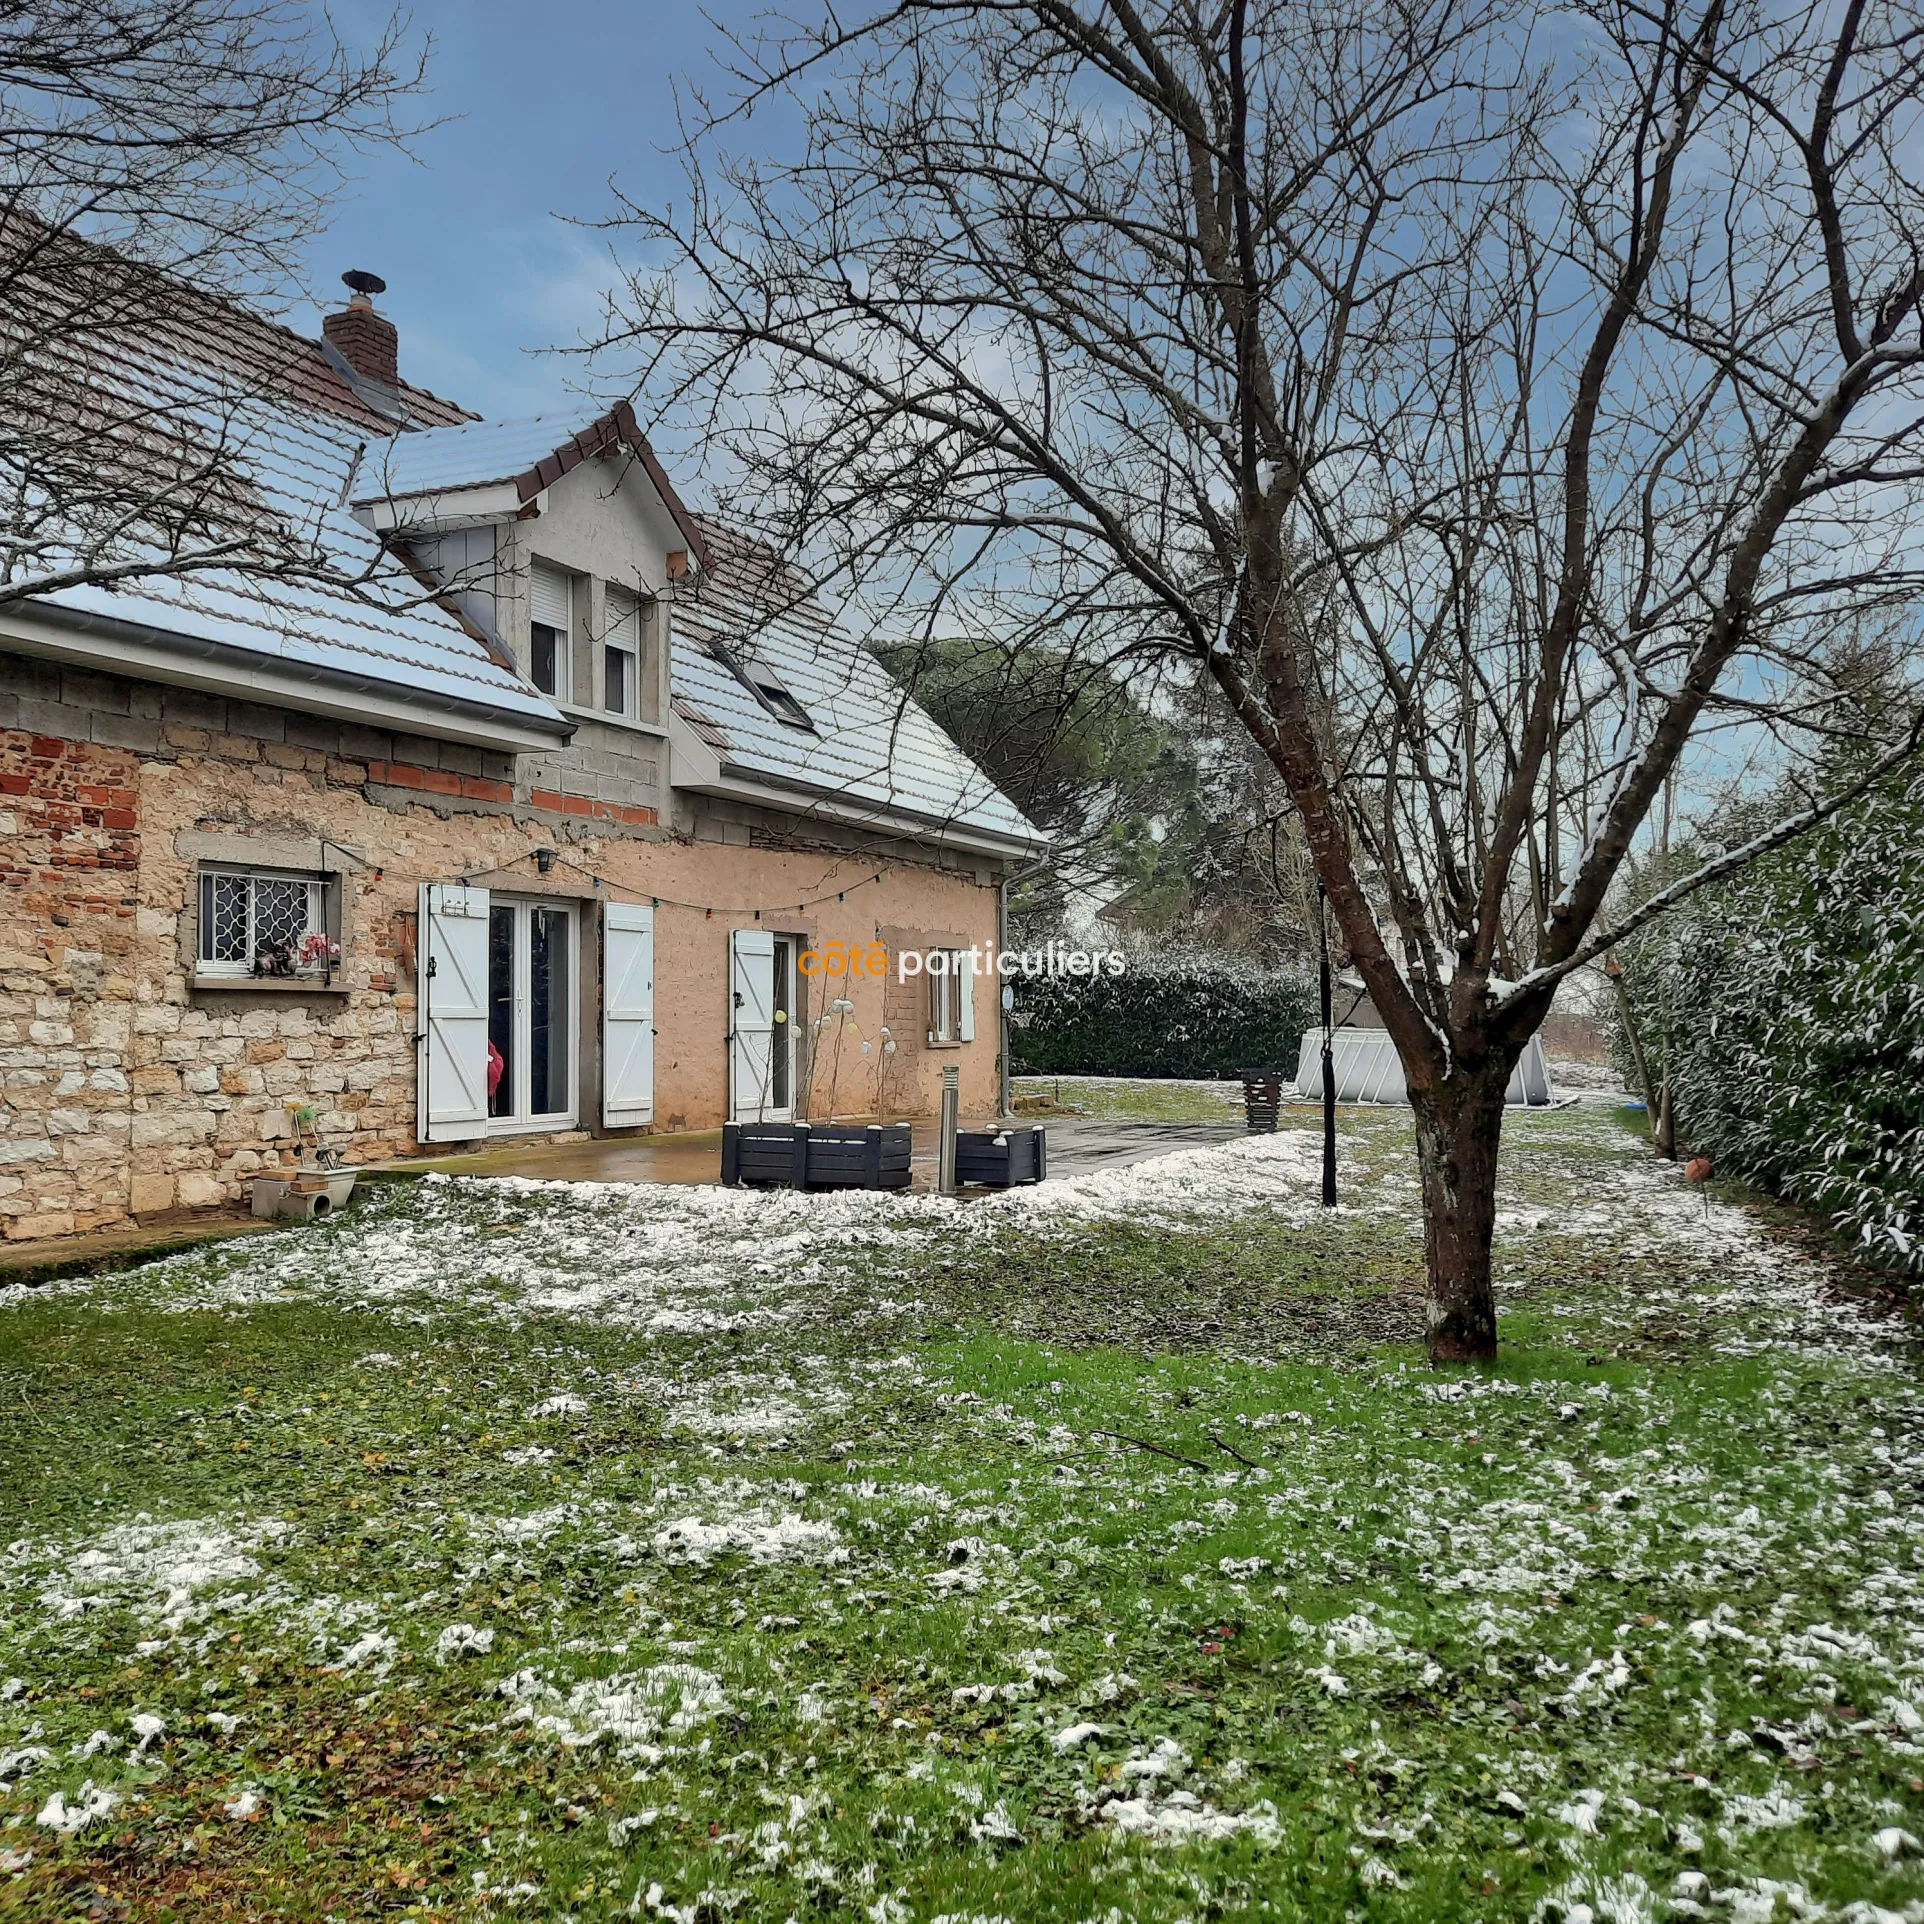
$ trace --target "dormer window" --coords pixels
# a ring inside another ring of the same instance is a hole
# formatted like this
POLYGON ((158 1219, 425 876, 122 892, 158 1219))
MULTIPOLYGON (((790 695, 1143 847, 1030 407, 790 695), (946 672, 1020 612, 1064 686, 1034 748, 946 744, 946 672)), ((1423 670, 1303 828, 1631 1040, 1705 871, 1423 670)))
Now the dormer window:
POLYGON ((530 570, 530 677, 536 689, 558 700, 567 700, 572 631, 573 585, 569 575, 537 561, 530 570))
POLYGON ((754 696, 767 712, 786 725, 811 734, 819 732, 809 713, 771 668, 751 658, 745 659, 723 644, 714 642, 709 649, 713 657, 727 667, 754 696))

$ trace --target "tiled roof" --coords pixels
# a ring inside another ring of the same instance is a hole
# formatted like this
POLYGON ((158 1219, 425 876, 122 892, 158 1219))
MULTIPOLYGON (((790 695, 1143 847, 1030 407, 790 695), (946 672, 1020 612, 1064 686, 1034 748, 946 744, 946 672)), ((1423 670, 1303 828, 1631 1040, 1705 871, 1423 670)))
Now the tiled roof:
POLYGON ((352 512, 355 505, 508 482, 532 495, 611 445, 635 451, 701 564, 677 602, 672 672, 676 708, 730 777, 762 785, 801 815, 826 802, 885 812, 921 827, 970 829, 1017 845, 1041 842, 1034 828, 765 548, 689 513, 675 495, 625 402, 588 420, 553 414, 515 423, 480 423, 440 397, 402 384, 391 398, 415 427, 397 434, 394 411, 341 375, 317 344, 234 304, 173 284, 125 327, 97 329, 46 373, 48 394, 82 427, 81 441, 103 461, 176 462, 203 442, 222 451, 226 470, 209 519, 245 531, 264 561, 275 544, 323 563, 304 577, 228 568, 136 579, 115 590, 76 586, 42 598, 49 616, 68 627, 107 624, 151 647, 374 690, 395 704, 467 709, 513 723, 518 731, 564 737, 570 725, 485 637, 426 596, 406 567, 352 512), (771 667, 816 724, 813 732, 780 722, 707 646, 712 640, 771 667))
POLYGON ((584 460, 623 446, 635 453, 699 562, 706 562, 700 526, 681 501, 638 424, 629 403, 624 401, 584 422, 576 415, 545 414, 507 422, 479 422, 399 434, 371 448, 353 483, 353 506, 364 508, 496 485, 513 486, 524 505, 584 460))
POLYGON ((672 675, 677 702, 685 719, 718 754, 726 772, 809 797, 871 806, 929 824, 983 832, 1011 841, 1041 846, 1044 838, 893 680, 866 646, 839 627, 826 609, 761 545, 702 519, 711 567, 693 592, 675 605, 672 675), (814 734, 777 720, 711 648, 713 642, 773 669, 817 725, 814 734))
MULTIPOLYGON (((476 708, 561 736, 568 726, 550 701, 527 685, 454 615, 426 599, 419 584, 348 511, 343 497, 367 441, 393 437, 395 418, 355 392, 312 341, 233 304, 175 285, 164 306, 141 313, 136 324, 92 333, 44 373, 50 391, 79 396, 68 405, 94 409, 105 423, 99 459, 137 461, 152 455, 120 422, 162 423, 173 460, 199 436, 229 472, 211 514, 217 525, 228 514, 269 561, 276 524, 284 533, 284 554, 304 551, 319 564, 307 572, 212 569, 135 579, 116 589, 86 586, 57 590, 42 599, 68 618, 135 626, 162 648, 176 637, 183 653, 238 649, 279 670, 393 689, 394 699, 476 708)), ((395 394, 408 415, 443 430, 470 416, 437 396, 403 384, 395 394)))
MULTIPOLYGON (((395 418, 359 396, 328 359, 320 343, 239 304, 177 282, 165 282, 164 300, 142 306, 136 328, 94 337, 107 362, 132 348, 143 358, 181 368, 196 367, 204 379, 230 389, 276 397, 299 412, 319 412, 374 433, 392 434, 395 418)), ((396 397, 410 423, 429 429, 475 420, 472 412, 423 388, 402 381, 396 397)))
POLYGON ((516 480, 577 436, 582 424, 578 415, 545 414, 508 422, 474 421, 396 436, 379 448, 372 448, 355 485, 355 504, 516 480))

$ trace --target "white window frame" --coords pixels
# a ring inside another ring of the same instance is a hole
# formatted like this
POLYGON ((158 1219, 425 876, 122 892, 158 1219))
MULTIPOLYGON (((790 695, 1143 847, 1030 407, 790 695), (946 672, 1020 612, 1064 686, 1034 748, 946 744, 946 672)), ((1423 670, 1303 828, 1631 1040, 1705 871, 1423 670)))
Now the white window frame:
POLYGON ((654 631, 654 645, 652 656, 656 680, 655 714, 658 720, 666 720, 672 696, 673 599, 665 594, 652 599, 650 621, 654 631))
POLYGON ((340 960, 295 968, 290 976, 256 975, 253 960, 258 950, 256 892, 259 882, 304 884, 307 893, 306 922, 301 935, 328 934, 328 890, 332 879, 323 875, 262 867, 212 863, 200 865, 196 875, 194 973, 196 980, 250 981, 330 978, 340 960), (210 953, 215 923, 211 900, 218 880, 240 880, 247 885, 246 952, 242 958, 214 958, 210 953))
POLYGON ((529 603, 528 682, 558 703, 570 701, 572 686, 575 579, 568 572, 537 559, 530 564, 529 603), (541 690, 535 672, 535 629, 538 625, 550 629, 556 636, 554 690, 541 690), (559 588, 560 606, 547 604, 543 583, 559 588), (560 616, 558 621, 543 618, 544 604, 548 612, 560 616))
POLYGON ((965 973, 968 951, 956 950, 931 951, 925 967, 929 988, 930 1019, 927 1039, 931 1045, 956 1044, 963 1040, 963 1014, 966 997, 965 973), (947 969, 941 972, 928 965, 937 954, 947 956, 947 969))
POLYGON ((637 597, 611 586, 606 591, 602 658, 601 662, 603 711, 629 721, 638 718, 640 701, 640 678, 643 662, 641 604, 637 597), (624 700, 618 705, 608 697, 608 664, 614 656, 626 657, 624 700))

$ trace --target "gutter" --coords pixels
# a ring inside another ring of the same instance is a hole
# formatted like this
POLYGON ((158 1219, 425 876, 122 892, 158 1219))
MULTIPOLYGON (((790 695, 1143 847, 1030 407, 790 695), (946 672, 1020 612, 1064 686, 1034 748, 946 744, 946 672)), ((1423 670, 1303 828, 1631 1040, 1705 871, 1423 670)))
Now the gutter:
POLYGON ((833 817, 866 826, 902 825, 916 831, 932 831, 935 842, 980 850, 1005 857, 1030 855, 1041 845, 1036 840, 968 826, 952 817, 939 817, 897 804, 865 801, 843 789, 829 789, 731 763, 720 763, 719 770, 724 782, 712 785, 717 792, 785 807, 783 795, 801 796, 833 817))
POLYGON ((568 742, 577 730, 573 721, 487 700, 423 689, 347 669, 291 660, 234 644, 48 602, 30 601, 17 604, 31 623, 62 631, 61 640, 39 636, 18 616, 0 610, 0 645, 19 651, 152 680, 317 712, 365 725, 390 725, 409 731, 511 752, 533 752, 568 742))

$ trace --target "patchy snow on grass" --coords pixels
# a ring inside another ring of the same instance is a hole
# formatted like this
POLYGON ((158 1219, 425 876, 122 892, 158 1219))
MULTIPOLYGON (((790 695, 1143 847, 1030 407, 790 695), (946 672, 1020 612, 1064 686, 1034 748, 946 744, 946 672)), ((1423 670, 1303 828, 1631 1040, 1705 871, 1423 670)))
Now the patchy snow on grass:
POLYGON ((1101 1812, 1102 1820, 1117 1837, 1135 1838, 1156 1846, 1182 1846, 1218 1842, 1241 1835, 1267 1846, 1278 1842, 1282 1833, 1275 1805, 1265 1801, 1239 1813, 1223 1812, 1189 1791, 1177 1789, 1162 1797, 1144 1796, 1111 1801, 1101 1812))
POLYGON ((511 1707, 510 1721, 524 1722, 534 1733, 555 1738, 564 1748, 579 1749, 609 1739, 620 1753, 653 1744, 656 1739, 681 1737, 723 1713, 729 1702, 719 1678, 686 1662, 670 1662, 631 1672, 577 1682, 564 1690, 532 1667, 524 1668, 500 1683, 498 1691, 511 1707))
MULTIPOLYGON (((144 1516, 107 1529, 56 1561, 38 1598, 53 1619, 67 1620, 93 1611, 121 1605, 133 1609, 143 1622, 174 1635, 207 1613, 206 1593, 218 1589, 248 1588, 263 1574, 255 1553, 285 1538, 291 1526, 274 1518, 248 1523, 209 1519, 159 1522, 144 1516)), ((7 1549, 7 1561, 48 1560, 53 1554, 45 1547, 18 1542, 7 1549)))
POLYGON ((121 1793, 108 1788, 97 1786, 90 1777, 71 1798, 59 1791, 54 1792, 41 1808, 35 1820, 38 1825, 62 1835, 71 1836, 110 1816, 123 1801, 121 1793))
POLYGON ((692 1392, 683 1384, 668 1391, 663 1430, 707 1441, 768 1445, 798 1439, 816 1425, 846 1410, 851 1397, 837 1370, 824 1358, 809 1358, 787 1371, 725 1370, 709 1378, 692 1392))
MULTIPOLYGON (((978 1198, 849 1190, 809 1192, 432 1175, 397 1198, 370 1203, 328 1226, 323 1260, 312 1231, 273 1234, 148 1265, 138 1275, 142 1295, 177 1310, 315 1300, 421 1319, 458 1308, 516 1320, 545 1314, 582 1317, 661 1335, 768 1331, 830 1313, 821 1302, 820 1276, 852 1261, 908 1262, 943 1237, 1069 1233, 1085 1222, 1122 1219, 1176 1228, 1267 1208, 1296 1213, 1317 1208, 1320 1147, 1300 1130, 1198 1148, 978 1198), (504 1211, 517 1234, 476 1236, 504 1211)), ((777 1402, 739 1409, 740 1436, 778 1433, 794 1414, 777 1402)), ((577 1393, 557 1390, 530 1411, 542 1417, 588 1413, 577 1393)), ((678 1420, 726 1434, 730 1411, 689 1406, 678 1420)), ((394 1354, 374 1350, 358 1359, 368 1369, 406 1367, 394 1354)))
POLYGON ((758 1564, 793 1562, 828 1564, 846 1562, 848 1553, 833 1525, 765 1507, 756 1512, 740 1511, 711 1521, 697 1515, 673 1519, 654 1532, 648 1547, 665 1563, 704 1565, 723 1555, 739 1554, 758 1564))
MULTIPOLYGON (((1517 1118, 1506 1147, 1504 1258, 1517 1266, 1512 1367, 1440 1374, 1370 1336, 1341 1356, 1278 1335, 1280 1361, 1012 1326, 943 1289, 947 1260, 1043 1244, 1042 1265, 1101 1277, 1104 1225, 1246 1223, 1291 1250, 1295 1212, 1328 1226, 1333 1280, 1420 1261, 1399 1117, 1345 1135, 1345 1212, 1321 1217, 1315 1134, 1286 1130, 983 1200, 445 1181, 375 1201, 364 1216, 99 1283, 102 1309, 219 1303, 235 1336, 314 1325, 336 1352, 236 1404, 227 1378, 182 1448, 170 1395, 151 1475, 194 1519, 106 1523, 93 1486, 65 1493, 67 1528, 0 1553, 0 1704, 2 1819, 64 1867, 130 1825, 165 1841, 199 1833, 265 1876, 281 1824, 338 1781, 287 1739, 301 1706, 429 1753, 395 1768, 461 1783, 445 1842, 478 1915, 624 1913, 693 1919, 837 1913, 886 1923, 1059 1912, 1075 1924, 1153 1924, 1307 1904, 1424 1924, 1432 1914, 1617 1924, 1686 1917, 1924 1924, 1923 1807, 1906 1787, 1924 1762, 1923 1406, 1905 1333, 1830 1294, 1815 1263, 1581 1118, 1517 1118), (1617 1210, 1632 1259, 1620 1269, 1600 1212, 1617 1210), (305 1302, 249 1331, 249 1303, 305 1302)), ((113 1475, 149 1472, 123 1435, 113 1475)))
POLYGON ((466 1621, 448 1624, 439 1634, 433 1647, 435 1659, 444 1665, 455 1660, 484 1656, 492 1649, 496 1633, 492 1627, 478 1627, 466 1621))
POLYGON ((1304 1131, 1290 1130, 1196 1148, 1186 1148, 1120 1168, 1102 1169, 1000 1192, 970 1206, 976 1228, 1013 1222, 1028 1230, 1079 1220, 1125 1220, 1167 1225, 1239 1215, 1267 1206, 1293 1212, 1320 1210, 1321 1141, 1304 1131))

